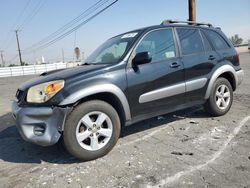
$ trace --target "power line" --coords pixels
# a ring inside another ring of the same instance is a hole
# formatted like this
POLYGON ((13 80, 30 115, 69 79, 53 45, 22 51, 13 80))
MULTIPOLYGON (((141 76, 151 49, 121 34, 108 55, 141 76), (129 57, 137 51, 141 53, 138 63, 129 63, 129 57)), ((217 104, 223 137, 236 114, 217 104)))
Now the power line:
POLYGON ((70 30, 54 39, 49 42, 46 43, 37 48, 36 51, 39 50, 46 48, 51 45, 64 38, 81 27, 90 21, 103 12, 112 6, 119 1, 117 0, 115 0, 115 1, 105 7, 90 17, 79 24, 70 30))
POLYGON ((34 18, 42 8, 47 2, 47 0, 40 0, 36 5, 34 10, 29 14, 23 22, 18 28, 19 30, 20 28, 20 30, 24 28, 24 24, 25 25, 34 19, 34 18))
MULTIPOLYGON (((21 21, 21 19, 29 5, 31 1, 32 0, 28 0, 26 4, 21 13, 16 22, 16 26, 18 23, 20 19, 21 21)), ((14 24, 12 28, 16 28, 18 27, 14 27, 14 24)))
MULTIPOLYGON (((12 25, 11 27, 11 31, 15 29, 13 28, 17 28, 18 23, 24 14, 26 9, 27 9, 31 1, 32 0, 28 0, 25 5, 21 12, 20 13, 16 20, 12 25)), ((14 38, 14 35, 12 35, 11 39, 10 37, 10 33, 11 33, 13 32, 9 32, 5 38, 5 41, 3 43, 4 47, 3 45, 3 49, 6 49, 4 50, 8 49, 9 45, 10 47, 11 42, 14 38)))
POLYGON ((83 12, 78 16, 60 28, 59 29, 48 36, 36 43, 30 47, 24 50, 27 51, 32 50, 34 48, 38 47, 44 43, 48 42, 60 34, 61 34, 78 22, 82 20, 86 17, 92 13, 96 10, 98 9, 109 1, 111 0, 100 0, 94 4, 83 12))
MULTIPOLYGON (((17 19, 16 18, 16 22, 12 25, 11 30, 14 30, 12 29, 17 28, 17 30, 19 30, 23 29, 25 25, 31 21, 38 13, 45 4, 48 1, 46 0, 40 0, 36 5, 34 10, 24 19, 22 23, 18 25, 19 20, 20 21, 24 14, 26 10, 29 6, 31 2, 31 0, 28 0, 26 4, 20 13, 17 19)), ((9 40, 9 35, 8 35, 5 40, 4 44, 7 43, 4 47, 5 50, 7 50, 11 44, 12 40, 16 37, 13 34, 9 41, 8 38, 9 40)), ((14 59, 16 58, 11 58, 14 59)))

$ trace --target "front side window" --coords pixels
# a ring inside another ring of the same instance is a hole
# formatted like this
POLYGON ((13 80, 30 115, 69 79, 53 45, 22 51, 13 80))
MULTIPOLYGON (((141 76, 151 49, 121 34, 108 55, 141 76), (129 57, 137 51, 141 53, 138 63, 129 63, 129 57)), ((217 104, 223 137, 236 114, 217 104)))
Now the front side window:
POLYGON ((172 29, 160 29, 162 30, 158 30, 151 32, 145 36, 141 42, 140 42, 135 51, 137 53, 144 52, 148 52, 151 54, 153 63, 154 62, 163 61, 168 59, 176 57, 176 52, 174 40, 173 36, 172 29))
POLYGON ((196 29, 195 29, 177 28, 177 32, 179 37, 181 48, 181 49, 183 55, 187 55, 199 53, 204 52, 202 40, 198 30, 196 29))
POLYGON ((85 63, 92 64, 114 64, 120 62, 121 58, 122 59, 133 43, 137 38, 138 34, 139 36, 139 31, 137 32, 128 33, 121 35, 117 36, 108 40, 98 48, 86 59, 85 63))
POLYGON ((226 41, 221 37, 223 36, 220 36, 217 32, 209 30, 205 30, 205 32, 212 44, 216 50, 228 49, 229 47, 229 46, 226 41))

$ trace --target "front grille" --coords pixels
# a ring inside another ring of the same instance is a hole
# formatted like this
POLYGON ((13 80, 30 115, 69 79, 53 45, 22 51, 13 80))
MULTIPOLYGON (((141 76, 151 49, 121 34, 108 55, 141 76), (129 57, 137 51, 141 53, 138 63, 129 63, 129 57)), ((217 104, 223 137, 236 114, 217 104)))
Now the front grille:
POLYGON ((16 93, 16 98, 18 101, 18 102, 22 99, 24 92, 25 91, 23 91, 19 89, 18 89, 16 93))

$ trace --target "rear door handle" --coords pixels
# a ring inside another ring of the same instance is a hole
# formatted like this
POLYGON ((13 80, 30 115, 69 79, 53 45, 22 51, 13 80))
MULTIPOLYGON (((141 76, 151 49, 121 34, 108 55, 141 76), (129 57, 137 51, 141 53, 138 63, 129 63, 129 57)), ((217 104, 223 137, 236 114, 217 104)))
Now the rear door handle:
POLYGON ((181 65, 179 63, 175 62, 174 62, 169 66, 172 68, 177 68, 181 65))
POLYGON ((217 58, 212 55, 210 55, 208 59, 209 60, 215 60, 217 58))

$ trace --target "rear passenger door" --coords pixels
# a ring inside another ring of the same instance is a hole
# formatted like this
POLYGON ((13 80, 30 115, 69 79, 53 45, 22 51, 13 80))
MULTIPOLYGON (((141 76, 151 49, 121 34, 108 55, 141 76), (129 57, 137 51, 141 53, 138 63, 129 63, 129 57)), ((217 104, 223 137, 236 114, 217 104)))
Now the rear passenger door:
POLYGON ((210 42, 211 42, 214 49, 217 53, 219 56, 218 62, 222 62, 225 60, 229 61, 233 63, 236 53, 234 48, 230 46, 230 45, 225 39, 223 35, 220 30, 216 31, 208 29, 203 29, 202 31, 207 37, 210 42))
POLYGON ((178 36, 181 55, 181 58, 184 65, 184 70, 186 86, 186 101, 192 103, 195 101, 200 101, 204 99, 206 88, 208 81, 208 76, 211 71, 215 65, 218 58, 218 54, 213 50, 208 41, 200 31, 198 28, 177 27, 176 30, 178 36))

